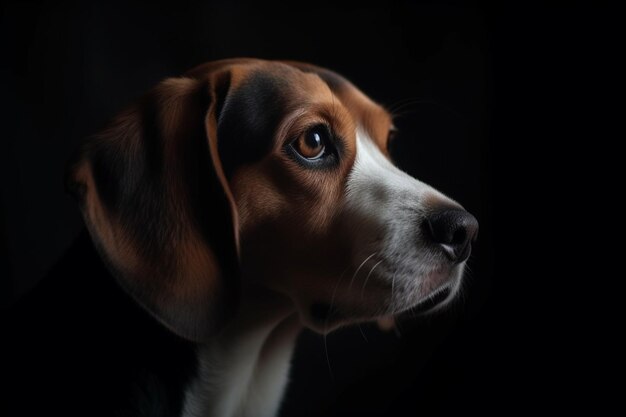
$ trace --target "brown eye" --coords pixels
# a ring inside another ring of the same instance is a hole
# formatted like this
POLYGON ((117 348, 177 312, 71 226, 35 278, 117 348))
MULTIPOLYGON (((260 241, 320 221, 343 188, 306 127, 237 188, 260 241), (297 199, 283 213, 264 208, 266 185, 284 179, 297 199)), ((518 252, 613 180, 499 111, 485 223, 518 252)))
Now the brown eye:
POLYGON ((321 127, 317 127, 304 132, 292 145, 297 153, 308 160, 315 160, 321 158, 325 153, 326 146, 329 141, 327 129, 321 127))

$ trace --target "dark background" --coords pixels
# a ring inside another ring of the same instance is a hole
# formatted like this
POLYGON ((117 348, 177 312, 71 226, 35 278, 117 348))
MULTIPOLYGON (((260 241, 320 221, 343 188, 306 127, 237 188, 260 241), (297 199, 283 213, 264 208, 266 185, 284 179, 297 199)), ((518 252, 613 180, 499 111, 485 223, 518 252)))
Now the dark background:
POLYGON ((624 323, 624 97, 624 8, 620 5, 566 2, 562 5, 504 2, 501 6, 448 2, 382 2, 376 6, 342 7, 313 3, 282 5, 266 3, 218 2, 125 3, 109 2, 46 3, 13 1, 0 7, 0 119, 0 300, 6 306, 35 284, 67 248, 81 226, 78 210, 62 188, 63 165, 77 144, 128 103, 164 77, 175 76, 200 63, 221 58, 241 56, 309 61, 341 72, 377 101, 397 110, 400 133, 392 151, 400 167, 454 197, 479 218, 481 229, 461 299, 447 314, 401 321, 399 333, 380 333, 373 325, 339 331, 324 338, 305 331, 299 342, 283 416, 352 415, 453 415, 459 412, 498 415, 586 412, 593 415, 623 415, 625 410, 624 323))

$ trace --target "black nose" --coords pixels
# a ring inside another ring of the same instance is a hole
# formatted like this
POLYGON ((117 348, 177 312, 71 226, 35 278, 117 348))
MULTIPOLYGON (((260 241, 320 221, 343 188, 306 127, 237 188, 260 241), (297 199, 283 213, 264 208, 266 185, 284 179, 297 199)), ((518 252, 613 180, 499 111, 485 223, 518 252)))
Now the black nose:
POLYGON ((446 208, 435 212, 431 214, 426 218, 424 226, 424 232, 436 243, 442 248, 450 259, 456 263, 464 262, 469 256, 471 251, 471 243, 476 237, 478 230, 478 223, 475 217, 466 211, 461 209, 454 209, 446 208))

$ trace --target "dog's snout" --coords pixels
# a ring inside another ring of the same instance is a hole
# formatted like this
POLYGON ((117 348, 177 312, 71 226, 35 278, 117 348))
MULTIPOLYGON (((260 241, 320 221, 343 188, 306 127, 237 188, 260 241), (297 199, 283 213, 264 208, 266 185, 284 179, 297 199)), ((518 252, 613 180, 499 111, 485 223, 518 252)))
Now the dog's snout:
POLYGON ((434 212, 426 218, 423 225, 424 233, 429 236, 432 241, 440 246, 451 260, 456 263, 460 263, 464 261, 469 257, 471 250, 471 243, 475 240, 478 230, 478 223, 475 217, 466 211, 461 209, 452 208, 445 208, 434 212))

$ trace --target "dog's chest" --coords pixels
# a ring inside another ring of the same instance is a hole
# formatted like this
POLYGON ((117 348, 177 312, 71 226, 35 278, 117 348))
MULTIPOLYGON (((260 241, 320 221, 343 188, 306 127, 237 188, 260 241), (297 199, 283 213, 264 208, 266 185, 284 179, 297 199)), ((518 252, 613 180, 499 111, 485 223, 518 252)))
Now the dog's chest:
POLYGON ((298 330, 293 324, 284 322, 277 325, 266 327, 234 337, 226 337, 198 350, 198 375, 185 394, 183 417, 223 417, 248 416, 269 417, 277 415, 280 404, 288 379, 290 361, 298 330))

